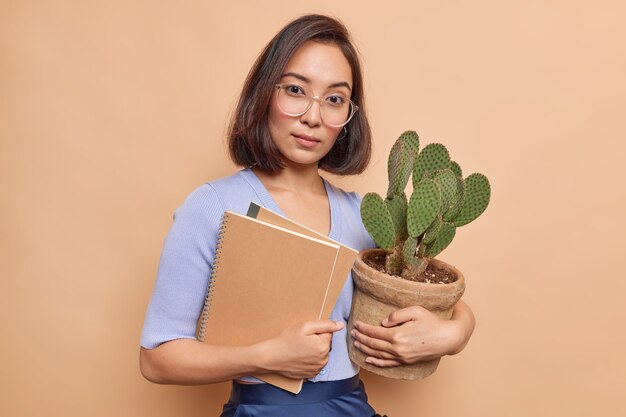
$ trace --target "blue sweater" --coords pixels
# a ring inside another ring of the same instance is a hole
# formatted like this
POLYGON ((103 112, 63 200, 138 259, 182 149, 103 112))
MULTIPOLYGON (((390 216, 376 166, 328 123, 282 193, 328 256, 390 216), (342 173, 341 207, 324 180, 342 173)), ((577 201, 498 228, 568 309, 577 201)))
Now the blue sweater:
MULTIPOLYGON (((224 211, 229 210, 245 215, 251 201, 285 216, 254 172, 248 167, 234 174, 205 184, 194 190, 174 213, 174 222, 165 240, 153 294, 148 307, 140 342, 142 347, 152 349, 167 341, 183 338, 194 339, 197 320, 201 313, 210 278, 220 221, 224 211)), ((357 193, 343 191, 323 179, 331 209, 331 228, 329 237, 359 251, 377 246, 364 228, 360 216, 360 197, 357 193)), ((350 361, 347 351, 346 326, 343 330, 334 333, 328 363, 312 381, 328 381, 348 378, 358 373, 358 367, 350 361)), ((339 298, 331 314, 331 320, 347 322, 350 311, 353 289, 351 273, 347 277, 339 298)), ((258 382, 254 377, 245 377, 244 380, 258 382)))

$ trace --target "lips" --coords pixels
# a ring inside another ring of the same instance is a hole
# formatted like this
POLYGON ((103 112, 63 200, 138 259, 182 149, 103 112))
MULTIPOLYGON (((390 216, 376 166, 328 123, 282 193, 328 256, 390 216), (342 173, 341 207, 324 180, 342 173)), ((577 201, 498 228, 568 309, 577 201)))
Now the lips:
POLYGON ((302 134, 298 134, 293 136, 309 141, 319 142, 319 140, 313 136, 310 136, 302 134))
POLYGON ((306 135, 298 134, 300 135, 293 135, 296 141, 301 145, 305 147, 312 147, 319 143, 320 141, 314 137, 306 135))

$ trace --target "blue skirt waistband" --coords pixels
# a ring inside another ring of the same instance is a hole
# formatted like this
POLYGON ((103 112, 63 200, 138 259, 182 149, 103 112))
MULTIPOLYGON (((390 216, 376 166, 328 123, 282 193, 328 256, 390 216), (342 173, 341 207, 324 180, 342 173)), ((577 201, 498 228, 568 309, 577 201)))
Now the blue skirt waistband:
POLYGON ((231 393, 229 401, 234 403, 245 404, 290 405, 295 404, 308 404, 322 402, 344 395, 353 391, 358 387, 360 382, 358 374, 350 378, 341 380, 322 382, 304 382, 302 389, 299 394, 294 394, 269 384, 241 384, 233 381, 231 393))

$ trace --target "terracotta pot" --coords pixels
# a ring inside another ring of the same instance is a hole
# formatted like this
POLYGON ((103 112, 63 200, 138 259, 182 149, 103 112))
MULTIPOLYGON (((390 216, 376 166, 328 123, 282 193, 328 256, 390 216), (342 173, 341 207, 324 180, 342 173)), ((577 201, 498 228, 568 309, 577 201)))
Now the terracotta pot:
POLYGON ((388 368, 381 368, 365 363, 366 355, 354 347, 350 334, 355 320, 374 325, 381 325, 382 320, 392 312, 401 308, 417 305, 421 306, 443 318, 447 319, 451 317, 454 304, 461 298, 465 288, 464 278, 461 272, 452 266, 440 260, 432 259, 431 263, 437 267, 446 269, 457 276, 457 281, 447 284, 433 284, 410 281, 394 276, 386 274, 368 266, 363 260, 373 254, 383 252, 383 249, 369 249, 360 252, 352 269, 355 286, 348 328, 348 349, 351 360, 366 370, 389 378, 414 380, 426 377, 435 371, 440 359, 388 368))

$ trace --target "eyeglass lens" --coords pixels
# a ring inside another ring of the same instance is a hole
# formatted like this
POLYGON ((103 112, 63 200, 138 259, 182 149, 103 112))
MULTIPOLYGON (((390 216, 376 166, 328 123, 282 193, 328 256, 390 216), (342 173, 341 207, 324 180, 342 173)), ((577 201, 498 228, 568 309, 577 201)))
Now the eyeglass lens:
MULTIPOLYGON (((332 94, 318 99, 320 106, 321 117, 324 123, 330 126, 336 127, 340 127, 346 124, 350 119, 354 113, 353 104, 349 99, 339 94, 332 94)), ((278 92, 277 103, 281 110, 288 115, 299 116, 305 113, 312 105, 314 99, 310 93, 306 92, 298 86, 278 86, 278 92)))

